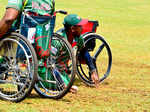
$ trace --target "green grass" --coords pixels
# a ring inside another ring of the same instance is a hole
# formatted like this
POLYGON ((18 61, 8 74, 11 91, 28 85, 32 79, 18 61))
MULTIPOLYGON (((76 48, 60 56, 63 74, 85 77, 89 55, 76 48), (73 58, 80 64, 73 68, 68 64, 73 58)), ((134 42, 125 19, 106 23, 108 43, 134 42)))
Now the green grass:
MULTIPOLYGON (((111 48, 113 57, 113 61, 111 73, 109 77, 102 83, 98 89, 86 87, 82 82, 80 82, 77 77, 75 84, 79 86, 79 90, 77 94, 73 94, 69 93, 63 98, 59 100, 45 99, 39 97, 34 91, 30 96, 20 103, 12 103, 4 101, 0 101, 0 112, 38 112, 101 112, 150 112, 150 52, 150 16, 149 11, 150 13, 150 0, 94 0, 56 0, 56 9, 62 9, 66 10, 70 13, 74 13, 78 14, 84 18, 87 18, 91 20, 98 20, 100 24, 97 33, 105 37, 111 48)), ((4 13, 4 9, 7 3, 7 0, 0 0, 0 18, 4 13)), ((63 15, 58 14, 57 19, 56 30, 62 27, 63 15)))

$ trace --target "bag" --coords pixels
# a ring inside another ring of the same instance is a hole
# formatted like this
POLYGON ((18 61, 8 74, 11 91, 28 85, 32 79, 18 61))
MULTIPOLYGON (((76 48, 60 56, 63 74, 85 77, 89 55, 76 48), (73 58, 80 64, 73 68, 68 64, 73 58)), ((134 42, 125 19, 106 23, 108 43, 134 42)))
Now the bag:
POLYGON ((46 23, 38 25, 36 27, 35 42, 35 48, 38 55, 36 55, 40 58, 49 56, 50 42, 50 36, 52 35, 48 34, 51 32, 49 30, 50 24, 51 23, 47 22, 46 23))
POLYGON ((48 57, 50 55, 51 43, 51 37, 53 33, 55 21, 55 17, 53 18, 52 18, 48 21, 42 24, 37 25, 36 27, 35 42, 35 46, 36 52, 38 56, 38 58, 48 57))

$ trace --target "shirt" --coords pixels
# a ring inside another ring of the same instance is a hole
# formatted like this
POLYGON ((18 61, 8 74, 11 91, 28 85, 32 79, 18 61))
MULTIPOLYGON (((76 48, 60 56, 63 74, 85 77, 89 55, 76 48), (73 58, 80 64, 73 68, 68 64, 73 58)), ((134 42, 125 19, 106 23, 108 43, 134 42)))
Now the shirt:
MULTIPOLYGON (((80 49, 84 47, 85 45, 84 44, 84 40, 82 36, 82 35, 79 37, 74 37, 72 45, 72 47, 75 47, 76 45, 78 49, 80 49), (75 46, 74 45, 75 42, 75 46)), ((57 33, 61 35, 63 37, 68 40, 68 39, 65 29, 63 29, 57 32, 57 33)))
POLYGON ((23 9, 26 11, 38 13, 40 15, 44 15, 53 14, 54 10, 54 4, 53 0, 8 0, 8 4, 6 8, 14 8, 21 12, 23 9))

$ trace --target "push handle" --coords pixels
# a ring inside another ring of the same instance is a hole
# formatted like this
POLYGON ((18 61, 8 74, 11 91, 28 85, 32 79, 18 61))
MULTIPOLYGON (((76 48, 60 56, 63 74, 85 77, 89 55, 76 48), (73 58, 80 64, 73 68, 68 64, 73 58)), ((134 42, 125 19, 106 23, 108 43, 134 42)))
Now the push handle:
POLYGON ((55 12, 58 13, 66 15, 68 14, 68 12, 63 10, 59 10, 55 12))

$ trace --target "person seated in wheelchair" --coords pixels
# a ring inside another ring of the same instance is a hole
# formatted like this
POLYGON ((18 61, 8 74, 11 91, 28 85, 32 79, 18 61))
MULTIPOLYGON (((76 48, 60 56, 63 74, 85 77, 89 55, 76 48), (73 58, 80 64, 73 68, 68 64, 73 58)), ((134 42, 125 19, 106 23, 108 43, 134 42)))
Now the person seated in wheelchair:
MULTIPOLYGON (((37 33, 36 29, 35 29, 37 25, 42 24, 43 24, 48 23, 52 19, 51 17, 55 11, 54 0, 13 0, 13 2, 10 0, 8 0, 8 6, 7 4, 5 15, 0 22, 0 37, 2 37, 5 33, 15 31, 19 29, 19 33, 20 33, 30 41, 30 43, 34 44, 35 42, 34 38, 37 33)), ((43 26, 43 28, 41 32, 44 30, 45 32, 46 27, 49 27, 51 27, 50 36, 54 33, 53 32, 55 20, 54 20, 52 26, 51 24, 48 26, 48 24, 47 25, 47 26, 43 26)), ((17 56, 19 56, 19 58, 23 58, 24 56, 24 55, 20 49, 18 48, 17 52, 17 56)), ((46 37, 48 35, 47 33, 46 37)), ((54 17, 53 19, 55 19, 54 17)))
POLYGON ((84 44, 84 40, 81 35, 82 29, 82 25, 86 24, 89 21, 86 19, 81 19, 78 15, 74 14, 71 14, 67 15, 64 19, 63 26, 64 24, 64 29, 57 32, 58 33, 62 36, 67 39, 74 49, 76 46, 77 48, 80 52, 79 57, 79 62, 81 58, 85 59, 86 63, 88 66, 90 71, 91 79, 95 84, 96 87, 98 87, 99 82, 99 78, 97 73, 96 68, 89 53, 84 44))
MULTIPOLYGON (((15 31, 19 29, 21 34, 27 38, 32 44, 33 40, 30 39, 33 31, 29 30, 31 28, 36 27, 37 23, 34 22, 29 18, 25 16, 24 16, 22 12, 26 12, 31 16, 40 24, 44 23, 46 21, 50 20, 50 17, 53 13, 55 9, 54 8, 54 0, 8 0, 8 5, 7 5, 5 13, 3 17, 0 21, 0 38, 2 38, 5 33, 15 31)), ((20 58, 24 58, 24 53, 18 46, 16 57, 20 58)), ((52 35, 53 30, 52 28, 51 35, 52 35)), ((3 59, 3 56, 2 57, 3 59)))
MULTIPOLYGON (((37 24, 42 24, 50 20, 51 14, 52 16, 55 10, 54 1, 55 0, 12 0, 8 0, 8 4, 6 8, 5 16, 0 21, 0 38, 6 33, 10 30, 10 31, 14 31, 19 28, 20 29, 20 33, 24 36, 27 37, 31 44, 32 43, 34 46, 34 41, 30 38, 36 34, 33 35, 33 31, 37 24), (23 11, 27 13, 30 16, 26 16, 22 13, 23 11), (33 19, 29 18, 32 17, 33 19)), ((55 20, 55 18, 53 18, 53 19, 50 23, 50 24, 45 25, 45 29, 47 29, 49 27, 51 28, 50 35, 54 34, 53 33, 54 26, 55 20), (49 25, 51 26, 48 26, 49 25)), ((16 56, 20 57, 18 58, 23 58, 23 56, 22 51, 18 48, 16 56)), ((41 75, 43 74, 39 72, 41 71, 43 71, 39 68, 38 67, 38 71, 41 75)), ((55 46, 55 43, 54 44, 55 46)))
MULTIPOLYGON (((21 15, 23 11, 28 12, 29 15, 32 15, 36 17, 43 16, 51 16, 53 14, 54 10, 54 0, 15 0, 11 1, 13 0, 8 0, 8 4, 6 8, 6 11, 3 17, 0 21, 0 38, 7 32, 13 27, 11 26, 19 26, 20 28, 20 23, 22 22, 17 20, 20 20, 20 15, 21 15), (16 19, 17 21, 15 21, 16 19), (17 23, 19 24, 16 24, 17 23)), ((30 27, 29 25, 33 25, 31 24, 26 24, 30 27)), ((39 20, 41 22, 45 20, 39 20)), ((27 37, 26 35, 25 37, 27 37)))

